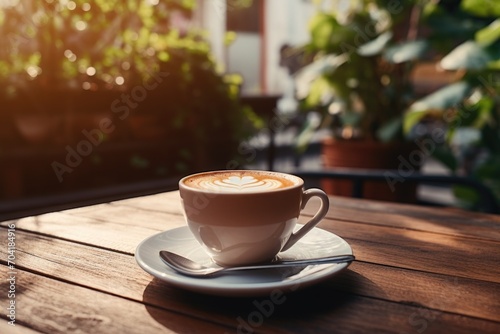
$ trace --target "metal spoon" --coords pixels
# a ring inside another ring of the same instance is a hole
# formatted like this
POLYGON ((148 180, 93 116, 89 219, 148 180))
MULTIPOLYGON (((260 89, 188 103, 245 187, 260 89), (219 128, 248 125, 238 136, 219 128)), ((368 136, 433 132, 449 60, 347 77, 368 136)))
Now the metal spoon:
POLYGON ((245 266, 233 267, 226 267, 214 266, 209 267, 202 265, 180 255, 167 251, 160 251, 159 253, 160 257, 165 264, 176 271, 185 275, 197 277, 204 277, 217 274, 234 271, 264 269, 288 267, 293 266, 298 266, 315 265, 329 263, 345 263, 354 261, 355 257, 352 255, 342 255, 320 258, 297 260, 278 261, 276 262, 266 264, 245 266))

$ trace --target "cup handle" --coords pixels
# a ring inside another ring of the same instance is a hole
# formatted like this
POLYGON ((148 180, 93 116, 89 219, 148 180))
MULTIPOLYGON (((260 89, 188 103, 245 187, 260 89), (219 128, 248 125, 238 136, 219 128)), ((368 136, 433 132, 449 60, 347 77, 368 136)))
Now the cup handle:
POLYGON ((304 191, 302 200, 301 209, 302 210, 304 209, 307 203, 311 198, 316 196, 320 198, 321 202, 321 205, 318 211, 309 222, 306 223, 298 232, 292 233, 290 237, 283 247, 281 251, 286 251, 291 247, 300 239, 319 223, 326 215, 328 211, 329 207, 329 199, 326 193, 319 189, 312 188, 304 191))

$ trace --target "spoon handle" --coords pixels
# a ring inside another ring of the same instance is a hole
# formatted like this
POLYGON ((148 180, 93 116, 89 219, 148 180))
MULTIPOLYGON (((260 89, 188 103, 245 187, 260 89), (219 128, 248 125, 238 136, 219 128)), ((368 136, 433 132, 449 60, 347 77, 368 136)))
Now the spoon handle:
POLYGON ((354 261, 355 257, 352 255, 338 255, 329 257, 308 259, 294 260, 288 260, 275 262, 267 264, 255 265, 239 267, 228 267, 224 268, 224 271, 251 270, 260 269, 274 268, 295 266, 306 265, 316 265, 330 263, 346 263, 354 261))

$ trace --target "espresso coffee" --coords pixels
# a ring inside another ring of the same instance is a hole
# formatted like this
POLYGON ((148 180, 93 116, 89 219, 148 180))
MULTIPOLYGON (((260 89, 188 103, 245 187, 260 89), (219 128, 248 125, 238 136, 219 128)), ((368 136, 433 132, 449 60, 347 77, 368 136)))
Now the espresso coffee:
POLYGON ((196 189, 214 192, 227 192, 244 193, 265 191, 281 189, 291 187, 301 183, 300 179, 291 175, 262 171, 251 171, 239 170, 237 171, 211 172, 196 174, 187 178, 183 181, 186 186, 196 189))

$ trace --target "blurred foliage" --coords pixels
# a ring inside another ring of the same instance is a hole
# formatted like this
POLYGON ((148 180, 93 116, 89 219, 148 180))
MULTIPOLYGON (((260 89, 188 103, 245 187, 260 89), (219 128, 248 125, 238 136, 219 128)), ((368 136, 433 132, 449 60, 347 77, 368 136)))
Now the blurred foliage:
POLYGON ((29 95, 42 96, 48 91, 56 92, 79 91, 99 92, 106 91, 130 92, 133 88, 154 81, 159 73, 169 73, 151 95, 161 96, 157 109, 166 115, 162 120, 174 139, 176 134, 191 138, 195 143, 207 143, 216 136, 235 143, 247 137, 260 121, 253 111, 239 104, 239 91, 242 81, 241 76, 222 74, 210 51, 210 46, 206 38, 207 33, 193 25, 191 20, 196 4, 194 0, 9 0, 0 3, 0 97, 14 99, 29 95))
MULTIPOLYGON (((178 172, 188 172, 186 165, 196 160, 199 154, 211 157, 220 156, 220 162, 226 163, 231 156, 236 154, 238 144, 252 134, 261 121, 251 109, 240 104, 239 97, 242 79, 239 75, 222 73, 211 52, 206 32, 196 27, 192 21, 196 0, 8 0, 0 2, 0 99, 13 101, 16 111, 54 110, 64 108, 65 94, 69 92, 85 92, 85 97, 97 101, 111 95, 101 94, 107 92, 129 93, 138 87, 145 87, 161 78, 161 83, 148 92, 148 100, 129 108, 122 99, 121 110, 131 110, 129 121, 140 116, 154 116, 157 120, 148 123, 168 131, 166 147, 174 147, 178 152, 169 152, 170 159, 178 161, 178 172), (38 105, 25 107, 22 102, 30 100, 38 105)), ((103 99, 101 108, 114 111, 112 101, 103 99)), ((10 140, 0 146, 13 145, 10 140)), ((6 115, 9 111, 4 108, 1 114, 6 115)), ((131 164, 138 165, 134 159, 131 164)))
POLYGON ((11 92, 20 89, 34 81, 38 84, 48 86, 53 89, 66 88, 82 89, 82 82, 88 82, 87 89, 108 88, 117 85, 116 78, 122 77, 124 87, 136 84, 142 79, 147 79, 159 66, 159 61, 168 61, 170 49, 182 50, 208 54, 209 48, 198 31, 183 31, 178 28, 172 28, 172 21, 181 17, 189 17, 195 4, 194 0, 172 0, 168 1, 150 0, 137 1, 69 0, 45 0, 41 1, 23 0, 5 1, 0 11, 0 32, 2 48, 0 48, 0 76, 8 85, 11 92))
MULTIPOLYGON (((435 158, 446 166, 455 174, 468 176, 481 181, 491 189, 500 201, 500 65, 500 2, 485 0, 464 0, 460 1, 448 1, 448 8, 441 8, 436 4, 428 4, 424 9, 425 18, 432 28, 431 41, 440 45, 445 54, 438 64, 442 69, 456 74, 457 81, 413 103, 408 109, 404 122, 405 133, 410 133, 424 123, 431 123, 446 131, 445 140, 433 153, 435 158)), ((475 208, 479 200, 478 195, 465 187, 455 187, 454 192, 465 208, 475 208)))
MULTIPOLYGON (((339 139, 368 139, 386 141, 403 139, 401 115, 412 100, 412 89, 410 74, 417 61, 424 57, 429 48, 429 40, 418 38, 417 31, 419 22, 409 18, 413 15, 419 15, 423 8, 418 1, 374 1, 368 0, 348 1, 318 1, 316 14, 309 23, 310 42, 303 47, 307 54, 314 57, 312 62, 296 73, 297 95, 305 111, 318 111, 324 116, 322 126, 331 128, 334 136, 339 139)), ((305 131, 316 131, 314 127, 305 131)))
MULTIPOLYGON (((482 0, 416 0, 400 1, 382 0, 326 1, 316 0, 317 12, 310 22, 310 42, 301 48, 314 57, 312 62, 301 69, 296 75, 297 95, 304 110, 319 112, 324 116, 321 126, 330 128, 337 139, 367 139, 385 141, 417 140, 423 124, 428 124, 446 131, 445 142, 437 142, 433 155, 453 172, 477 178, 491 187, 500 199, 500 106, 498 98, 500 90, 500 1, 482 0), (418 63, 437 63, 437 70, 452 72, 457 80, 424 97, 416 96, 412 73, 418 63)), ((473 206, 475 200, 468 191, 457 188, 456 194, 468 206, 473 206)), ((313 125, 304 131, 317 131, 317 126, 313 125)))

